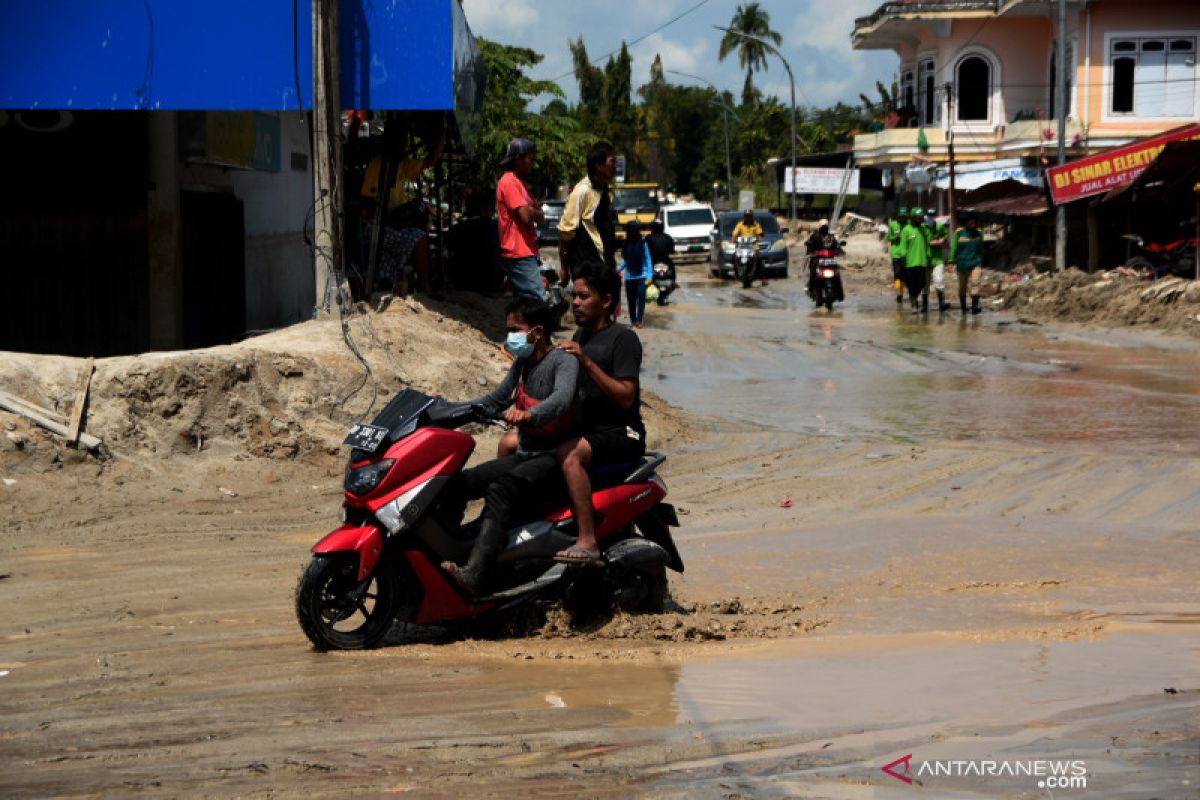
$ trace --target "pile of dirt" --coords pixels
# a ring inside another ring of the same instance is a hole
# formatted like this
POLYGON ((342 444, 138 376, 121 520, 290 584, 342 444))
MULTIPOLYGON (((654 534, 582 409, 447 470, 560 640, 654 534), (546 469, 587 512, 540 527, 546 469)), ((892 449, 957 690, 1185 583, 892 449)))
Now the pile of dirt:
MULTIPOLYGON (((396 298, 379 311, 360 306, 347 320, 346 333, 370 366, 370 373, 351 351, 338 319, 305 322, 232 345, 189 351, 159 352, 97 360, 88 403, 85 430, 104 442, 96 452, 71 448, 58 436, 17 415, 0 410, 0 468, 17 472, 40 472, 73 464, 105 464, 114 459, 146 463, 161 458, 257 458, 294 460, 325 467, 344 457, 340 443, 350 423, 370 419, 397 392, 407 387, 452 398, 470 398, 484 394, 497 384, 511 364, 500 347, 505 299, 458 292, 445 300, 396 298)), ((9 393, 69 416, 82 359, 11 353, 0 362, 0 382, 9 393)), ((683 434, 683 420, 656 397, 647 396, 646 418, 657 443, 683 434)))
POLYGON ((1074 267, 1058 273, 1037 272, 1030 264, 1010 273, 986 272, 984 294, 993 296, 996 306, 1026 316, 1116 326, 1148 326, 1200 337, 1200 282, 1176 278, 1147 281, 1118 270, 1089 274, 1074 267))

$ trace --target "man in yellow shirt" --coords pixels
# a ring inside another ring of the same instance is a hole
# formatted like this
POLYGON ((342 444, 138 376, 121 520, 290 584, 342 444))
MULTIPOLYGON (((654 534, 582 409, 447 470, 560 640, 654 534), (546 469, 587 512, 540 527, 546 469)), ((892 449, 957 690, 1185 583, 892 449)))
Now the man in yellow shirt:
POLYGON ((733 230, 732 237, 734 241, 743 236, 753 237, 757 240, 762 238, 763 232, 762 226, 756 221, 751 210, 746 210, 743 217, 742 221, 737 224, 733 230))

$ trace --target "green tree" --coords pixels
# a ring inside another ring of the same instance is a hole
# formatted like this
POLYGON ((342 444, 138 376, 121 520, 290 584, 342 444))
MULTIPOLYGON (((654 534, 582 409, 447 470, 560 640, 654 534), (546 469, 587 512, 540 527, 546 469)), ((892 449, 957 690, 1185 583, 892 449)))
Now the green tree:
POLYGON ((768 69, 767 55, 773 50, 768 42, 777 46, 782 43, 782 35, 771 29, 769 13, 761 8, 759 2, 746 2, 738 7, 719 46, 719 58, 722 62, 731 53, 736 50, 740 67, 746 70, 746 78, 743 90, 743 106, 755 101, 755 91, 752 78, 755 71, 768 69), (757 41, 745 37, 752 36, 764 41, 757 41))
POLYGON ((577 109, 578 117, 585 127, 601 133, 607 132, 597 130, 605 118, 604 100, 605 92, 605 72, 591 63, 581 34, 577 40, 567 42, 571 53, 575 76, 579 89, 579 103, 577 109))
POLYGON ((582 174, 589 134, 585 133, 577 117, 564 113, 553 113, 566 109, 561 88, 553 82, 532 80, 525 72, 543 59, 542 55, 530 49, 505 45, 480 38, 478 42, 488 75, 483 105, 480 115, 477 153, 469 175, 470 184, 481 190, 495 185, 500 173, 499 163, 511 138, 523 137, 534 141, 538 148, 538 159, 533 181, 539 193, 550 195, 562 184, 576 179, 582 174), (554 97, 546 106, 547 113, 538 114, 528 110, 530 103, 537 97, 548 94, 554 97))

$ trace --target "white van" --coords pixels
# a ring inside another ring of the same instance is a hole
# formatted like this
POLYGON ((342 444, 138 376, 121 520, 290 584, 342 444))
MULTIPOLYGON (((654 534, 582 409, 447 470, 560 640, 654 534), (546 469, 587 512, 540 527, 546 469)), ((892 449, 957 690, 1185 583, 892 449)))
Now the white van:
POLYGON ((705 260, 709 258, 711 246, 710 234, 717 220, 711 206, 694 203, 680 203, 664 206, 661 211, 660 219, 663 223, 665 233, 674 239, 676 260, 691 257, 705 260))

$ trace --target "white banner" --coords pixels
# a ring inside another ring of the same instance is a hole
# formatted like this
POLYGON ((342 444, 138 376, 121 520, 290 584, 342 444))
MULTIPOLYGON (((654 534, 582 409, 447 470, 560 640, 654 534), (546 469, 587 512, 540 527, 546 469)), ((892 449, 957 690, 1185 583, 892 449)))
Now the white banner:
POLYGON ((814 168, 798 167, 793 171, 789 169, 785 170, 784 192, 790 193, 839 195, 841 191, 846 174, 851 173, 846 190, 847 194, 858 194, 859 190, 860 170, 856 169, 849 170, 837 168, 814 168))

